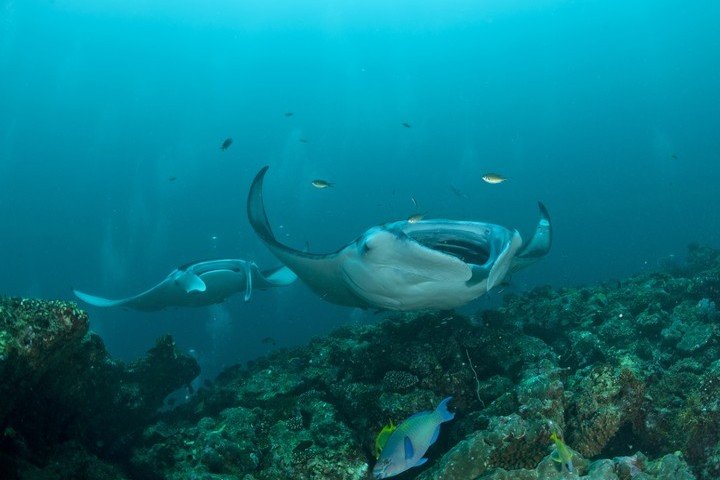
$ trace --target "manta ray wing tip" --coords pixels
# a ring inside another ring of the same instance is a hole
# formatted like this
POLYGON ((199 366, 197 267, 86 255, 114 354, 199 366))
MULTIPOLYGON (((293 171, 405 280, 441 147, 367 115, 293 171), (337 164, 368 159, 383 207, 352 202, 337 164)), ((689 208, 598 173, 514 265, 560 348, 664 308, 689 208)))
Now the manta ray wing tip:
POLYGON ((548 220, 550 219, 550 216, 548 211, 545 205, 542 201, 538 201, 538 206, 540 210, 541 214, 542 217, 548 220))

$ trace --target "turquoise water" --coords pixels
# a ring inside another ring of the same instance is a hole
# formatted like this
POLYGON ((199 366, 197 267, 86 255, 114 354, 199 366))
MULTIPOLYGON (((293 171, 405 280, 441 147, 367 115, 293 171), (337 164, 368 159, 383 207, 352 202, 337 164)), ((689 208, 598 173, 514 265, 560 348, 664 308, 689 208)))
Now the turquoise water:
MULTIPOLYGON (((134 294, 156 283, 179 264, 211 257, 247 258, 267 267, 278 265, 249 227, 244 210, 249 183, 261 166, 271 164, 266 187, 269 216, 284 241, 300 249, 308 241, 312 252, 334 252, 371 226, 421 212, 431 217, 491 221, 530 233, 536 220, 536 200, 543 200, 553 217, 556 239, 549 257, 513 278, 513 289, 523 290, 539 284, 570 285, 609 280, 656 267, 668 255, 684 256, 686 243, 720 244, 717 186, 720 179, 720 36, 715 32, 720 10, 718 2, 641 1, 629 2, 566 1, 346 2, 293 1, 249 2, 5 1, 0 2, 0 203, 3 218, 0 285, 2 294, 72 299, 71 286, 114 298, 134 294), (480 179, 487 172, 500 172, 510 180, 489 186, 480 179), (317 177, 335 183, 334 189, 316 190, 309 183, 317 177), (227 136, 234 140, 227 152, 218 148, 227 136)), ((155 314, 89 308, 93 325, 116 356, 131 359, 147 349, 158 335, 171 332, 183 348, 197 351, 209 372, 274 348, 260 340, 271 335, 279 346, 295 345, 340 324, 377 321, 374 314, 328 305, 300 284, 285 289, 259 293, 246 305, 239 297, 217 307, 166 311, 155 314)), ((473 311, 500 298, 493 294, 466 308, 473 311)))

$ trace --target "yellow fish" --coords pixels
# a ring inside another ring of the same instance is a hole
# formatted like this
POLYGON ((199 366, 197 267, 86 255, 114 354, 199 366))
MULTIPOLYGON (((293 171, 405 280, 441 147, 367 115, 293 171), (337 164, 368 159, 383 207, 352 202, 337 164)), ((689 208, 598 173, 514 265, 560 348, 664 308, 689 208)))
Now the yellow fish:
POLYGON ((559 438, 554 431, 549 438, 555 443, 555 448, 551 454, 551 458, 555 461, 562 464, 566 466, 568 472, 573 473, 573 465, 572 461, 573 453, 567 446, 562 439, 559 438))
POLYGON ((398 427, 390 420, 389 424, 384 426, 377 436, 375 442, 375 448, 374 453, 376 458, 378 458, 387 441, 390 436, 398 427))
POLYGON ((493 184, 498 184, 503 182, 507 180, 507 178, 499 174, 493 173, 487 173, 489 174, 485 174, 482 178, 486 183, 493 184))
POLYGON ((335 185, 324 180, 318 179, 314 179, 316 180, 312 180, 311 184, 316 188, 320 189, 324 189, 335 185))

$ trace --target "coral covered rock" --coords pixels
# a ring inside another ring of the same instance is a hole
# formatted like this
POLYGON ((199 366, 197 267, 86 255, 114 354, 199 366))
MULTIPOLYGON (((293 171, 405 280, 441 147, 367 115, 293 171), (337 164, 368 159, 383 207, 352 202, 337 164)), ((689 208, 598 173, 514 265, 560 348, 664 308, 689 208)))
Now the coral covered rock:
POLYGON ((621 281, 587 288, 539 288, 522 295, 507 296, 503 307, 468 317, 451 313, 395 314, 372 326, 346 327, 294 350, 276 352, 243 366, 231 367, 184 405, 157 417, 156 410, 163 396, 198 372, 193 361, 177 353, 170 339, 164 337, 146 358, 126 366, 109 360, 98 338, 87 334, 87 318, 68 304, 8 300, 0 303, 0 345, 6 397, 0 399, 4 430, 0 461, 13 466, 20 478, 63 478, 72 467, 87 478, 192 479, 224 480, 317 479, 365 479, 372 467, 375 435, 391 420, 397 423, 451 395, 454 420, 443 425, 436 443, 427 451, 428 463, 403 473, 398 479, 477 480, 530 480, 576 478, 592 480, 708 480, 720 478, 720 347, 717 305, 720 300, 720 253, 694 246, 687 264, 621 281), (562 437, 572 455, 573 473, 550 457, 552 432, 562 437), (40 394, 28 395, 30 386, 40 394))
MULTIPOLYGON (((0 469, 7 479, 21 471, 30 472, 29 468, 19 469, 23 461, 33 463, 41 470, 51 460, 55 446, 60 445, 68 439, 75 439, 65 449, 74 453, 67 458, 117 457, 130 446, 133 437, 152 419, 167 394, 192 380, 200 372, 196 360, 178 353, 169 337, 162 338, 147 357, 127 366, 110 359, 99 337, 89 333, 87 316, 70 303, 0 297, 0 425, 5 433, 0 438, 0 469)), ((90 465, 97 465, 100 460, 91 460, 90 465)))

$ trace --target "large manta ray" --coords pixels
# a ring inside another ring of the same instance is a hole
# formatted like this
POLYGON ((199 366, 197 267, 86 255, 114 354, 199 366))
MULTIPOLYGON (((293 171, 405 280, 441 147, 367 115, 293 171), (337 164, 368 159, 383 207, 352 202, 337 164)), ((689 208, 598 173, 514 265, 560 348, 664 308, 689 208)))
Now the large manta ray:
POLYGON ((76 290, 72 290, 78 298, 91 305, 101 307, 122 306, 143 311, 156 311, 170 306, 193 307, 204 306, 223 302, 227 297, 243 291, 245 301, 249 301, 253 289, 265 290, 272 287, 289 285, 298 278, 287 266, 262 273, 254 263, 239 259, 220 259, 192 263, 181 266, 169 274, 163 281, 144 292, 129 298, 113 300, 90 295, 76 290))
POLYGON ((539 203, 541 217, 533 236, 525 246, 518 232, 498 225, 478 222, 445 220, 399 221, 371 228, 350 244, 332 254, 312 254, 293 249, 277 241, 269 225, 263 201, 263 181, 269 166, 264 166, 255 177, 248 195, 247 213, 253 229, 276 257, 299 276, 310 288, 327 301, 348 306, 406 311, 428 309, 434 310, 451 309, 466 304, 502 282, 506 275, 535 262, 549 251, 551 243, 551 227, 548 211, 539 203))

